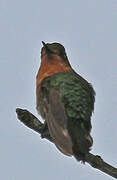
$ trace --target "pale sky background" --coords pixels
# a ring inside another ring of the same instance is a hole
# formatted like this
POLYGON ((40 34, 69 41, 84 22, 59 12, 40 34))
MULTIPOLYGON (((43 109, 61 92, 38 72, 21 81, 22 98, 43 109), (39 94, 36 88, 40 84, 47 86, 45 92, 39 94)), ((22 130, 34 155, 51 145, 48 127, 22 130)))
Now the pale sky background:
POLYGON ((92 83, 96 93, 96 99, 94 115, 92 117, 92 135, 94 140, 94 144, 92 148, 92 153, 100 155, 106 161, 114 166, 117 166, 117 0, 48 0, 0 0, 0 87, 0 154, 0 179, 7 180, 77 180, 108 180, 113 178, 106 175, 99 171, 94 169, 87 164, 83 165, 72 158, 65 156, 58 151, 54 145, 45 140, 41 140, 40 136, 19 122, 16 117, 15 109, 18 107, 27 109, 37 116, 38 116, 35 108, 36 104, 35 89, 35 78, 40 62, 40 50, 42 46, 41 41, 50 42, 59 42, 64 45, 70 61, 75 71, 92 83))

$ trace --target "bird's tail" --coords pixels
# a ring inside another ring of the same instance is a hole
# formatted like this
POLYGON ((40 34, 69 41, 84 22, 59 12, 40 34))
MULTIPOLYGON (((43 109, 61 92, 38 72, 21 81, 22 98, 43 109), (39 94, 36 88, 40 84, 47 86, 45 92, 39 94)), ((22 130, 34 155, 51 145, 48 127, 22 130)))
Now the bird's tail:
POLYGON ((72 136, 73 138, 73 146, 72 148, 74 157, 79 161, 85 162, 85 156, 91 149, 92 143, 93 145, 93 140, 91 136, 90 135, 90 131, 85 128, 87 127, 85 127, 83 122, 81 122, 77 124, 77 132, 74 132, 74 135, 72 136))
POLYGON ((93 141, 91 136, 90 135, 88 136, 87 137, 83 139, 81 137, 80 141, 83 141, 77 144, 78 145, 73 145, 73 147, 72 148, 74 157, 79 161, 83 161, 81 162, 85 163, 85 157, 87 153, 90 153, 88 152, 92 149, 90 148, 92 145, 93 141))

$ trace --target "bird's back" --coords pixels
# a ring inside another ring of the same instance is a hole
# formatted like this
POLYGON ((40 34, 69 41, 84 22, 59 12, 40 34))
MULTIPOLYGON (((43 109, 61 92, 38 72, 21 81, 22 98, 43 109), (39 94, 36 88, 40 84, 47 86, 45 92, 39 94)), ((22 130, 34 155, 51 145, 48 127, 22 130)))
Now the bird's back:
POLYGON ((72 70, 69 71, 57 73, 44 79, 42 82, 40 89, 38 102, 37 107, 37 109, 40 113, 47 123, 50 133, 56 145, 59 149, 61 151, 65 154, 67 155, 71 155, 75 153, 80 153, 78 152, 84 153, 88 152, 92 143, 92 139, 90 135, 91 126, 91 122, 90 120, 94 107, 94 102, 95 98, 94 97, 95 93, 91 85, 85 80, 82 77, 77 74, 72 70))

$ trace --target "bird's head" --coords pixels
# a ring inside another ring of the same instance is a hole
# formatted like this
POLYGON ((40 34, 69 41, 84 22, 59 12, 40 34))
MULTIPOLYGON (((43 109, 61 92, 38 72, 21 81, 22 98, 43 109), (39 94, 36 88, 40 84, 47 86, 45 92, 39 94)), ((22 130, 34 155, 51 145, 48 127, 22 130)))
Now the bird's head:
POLYGON ((41 50, 41 62, 38 73, 37 74, 37 92, 39 91, 41 84, 42 81, 47 77, 57 73, 71 71, 72 69, 72 68, 68 60, 65 50, 64 46, 58 43, 45 43, 42 41, 43 46, 41 50))
POLYGON ((70 65, 66 54, 64 46, 59 43, 54 42, 56 43, 46 43, 42 41, 43 46, 41 50, 41 59, 43 60, 44 57, 45 59, 45 55, 48 59, 49 60, 53 60, 62 59, 60 60, 64 61, 65 64, 70 65))

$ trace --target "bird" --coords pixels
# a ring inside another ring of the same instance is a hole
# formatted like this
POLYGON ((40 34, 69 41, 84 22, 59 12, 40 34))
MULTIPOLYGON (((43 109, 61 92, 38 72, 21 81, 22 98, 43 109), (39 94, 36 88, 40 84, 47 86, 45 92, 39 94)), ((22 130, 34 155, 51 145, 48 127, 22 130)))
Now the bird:
POLYGON ((93 139, 90 134, 92 126, 91 123, 91 117, 94 110, 95 92, 91 84, 77 73, 75 71, 72 67, 68 59, 65 48, 62 44, 56 42, 52 43, 46 43, 42 41, 43 45, 41 49, 41 62, 36 78, 36 107, 37 111, 44 121, 44 129, 48 130, 53 142, 60 152, 61 152, 65 155, 75 157, 77 161, 81 161, 85 164, 86 154, 89 153, 93 144, 93 139))

